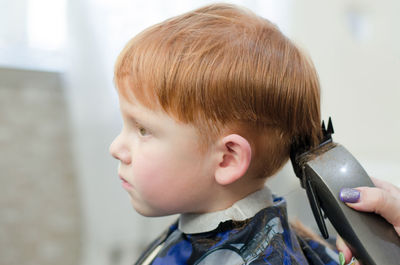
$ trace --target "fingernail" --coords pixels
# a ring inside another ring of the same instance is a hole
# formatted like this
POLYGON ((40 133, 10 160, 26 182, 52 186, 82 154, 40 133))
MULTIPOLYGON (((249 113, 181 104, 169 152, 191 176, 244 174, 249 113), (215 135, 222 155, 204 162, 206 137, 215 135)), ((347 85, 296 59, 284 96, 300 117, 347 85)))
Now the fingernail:
POLYGON ((360 192, 357 190, 349 188, 341 188, 339 196, 341 201, 344 202, 353 203, 358 202, 358 201, 360 197, 360 192))
POLYGON ((339 263, 340 265, 344 265, 345 263, 345 258, 343 253, 341 252, 339 252, 339 263))

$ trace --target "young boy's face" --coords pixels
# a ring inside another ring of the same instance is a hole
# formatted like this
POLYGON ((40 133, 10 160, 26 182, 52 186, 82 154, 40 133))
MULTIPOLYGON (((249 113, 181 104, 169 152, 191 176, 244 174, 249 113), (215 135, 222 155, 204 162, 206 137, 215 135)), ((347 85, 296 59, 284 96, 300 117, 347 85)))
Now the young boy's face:
POLYGON ((193 212, 204 212, 212 202, 212 193, 214 185, 214 171, 216 164, 214 157, 208 152, 199 152, 199 132, 191 125, 179 123, 162 111, 153 111, 140 104, 137 100, 128 101, 120 95, 120 107, 123 120, 123 129, 110 146, 110 152, 120 163, 118 174, 122 181, 124 187, 130 195, 133 206, 141 214, 147 216, 160 216, 178 213, 193 212))

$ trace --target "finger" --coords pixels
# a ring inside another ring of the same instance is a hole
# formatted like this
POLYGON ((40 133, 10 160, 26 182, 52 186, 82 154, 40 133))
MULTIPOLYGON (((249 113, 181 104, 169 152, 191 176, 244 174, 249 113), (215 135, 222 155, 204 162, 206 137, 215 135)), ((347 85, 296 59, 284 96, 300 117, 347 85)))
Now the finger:
POLYGON ((339 236, 338 235, 336 242, 336 246, 339 252, 342 252, 345 258, 345 262, 348 263, 349 263, 352 257, 353 256, 351 251, 347 245, 345 243, 343 239, 339 236))
POLYGON ((396 196, 397 193, 399 197, 400 195, 400 188, 396 186, 389 182, 379 179, 371 177, 371 179, 376 187, 378 187, 385 190, 389 192, 394 196, 396 196))
POLYGON ((400 225, 400 195, 394 196, 390 193, 384 190, 379 188, 364 187, 354 188, 361 193, 358 202, 350 203, 345 203, 350 207, 354 209, 359 211, 370 212, 374 212, 381 215, 383 217, 390 223, 394 226, 398 234, 399 229, 400 225))

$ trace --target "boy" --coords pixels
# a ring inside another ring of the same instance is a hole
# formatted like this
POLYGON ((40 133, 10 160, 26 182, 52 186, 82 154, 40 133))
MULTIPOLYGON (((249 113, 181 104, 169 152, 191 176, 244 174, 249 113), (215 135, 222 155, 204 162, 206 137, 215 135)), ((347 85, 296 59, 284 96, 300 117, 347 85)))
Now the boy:
POLYGON ((162 216, 180 213, 179 221, 152 244, 136 264, 337 264, 327 247, 301 237, 288 225, 285 201, 281 198, 274 198, 264 185, 267 178, 277 172, 288 159, 291 144, 297 137, 307 137, 313 145, 318 143, 320 128, 320 97, 318 77, 312 64, 272 23, 248 11, 228 4, 217 4, 204 7, 171 19, 149 28, 132 39, 120 54, 115 67, 115 82, 119 93, 120 105, 124 125, 121 133, 110 146, 110 153, 121 162, 118 173, 135 209, 144 216, 162 216))

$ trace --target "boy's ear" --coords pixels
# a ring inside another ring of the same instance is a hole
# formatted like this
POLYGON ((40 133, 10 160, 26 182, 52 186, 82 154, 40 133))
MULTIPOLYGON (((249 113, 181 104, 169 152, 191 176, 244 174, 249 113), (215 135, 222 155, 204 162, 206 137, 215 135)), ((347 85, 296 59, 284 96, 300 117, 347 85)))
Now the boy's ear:
POLYGON ((231 134, 224 137, 221 142, 220 150, 222 150, 221 155, 222 157, 220 158, 221 162, 219 163, 215 173, 215 178, 217 182, 221 185, 227 185, 232 183, 241 178, 246 172, 250 164, 251 158, 251 147, 249 143, 246 139, 239 135, 235 134, 231 134))

